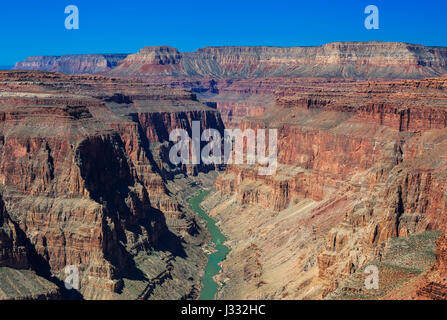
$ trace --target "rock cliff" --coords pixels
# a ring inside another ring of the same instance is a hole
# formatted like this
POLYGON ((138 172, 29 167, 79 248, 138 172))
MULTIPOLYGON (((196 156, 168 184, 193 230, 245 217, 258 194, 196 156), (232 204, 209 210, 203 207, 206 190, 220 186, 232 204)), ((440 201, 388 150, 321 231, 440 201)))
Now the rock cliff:
POLYGON ((0 214, 0 266, 37 271, 37 275, 63 288, 65 266, 76 266, 80 274, 79 296, 88 299, 119 298, 164 298, 177 299, 194 294, 200 287, 200 274, 196 270, 206 262, 206 256, 197 244, 204 240, 205 234, 201 232, 193 216, 184 210, 166 188, 166 180, 175 173, 200 172, 202 167, 176 168, 167 166, 166 152, 169 148, 169 132, 175 128, 190 128, 192 120, 201 120, 202 130, 208 126, 215 128, 223 125, 217 111, 199 102, 190 93, 132 80, 122 80, 97 76, 73 76, 43 72, 10 71, 0 73, 0 180, 2 184, 0 214))
POLYGON ((124 76, 160 76, 194 77, 238 79, 268 77, 308 77, 368 79, 379 78, 416 78, 446 74, 447 70, 447 49, 439 47, 426 47, 418 45, 402 43, 370 42, 338 42, 314 47, 206 47, 193 52, 180 53, 177 49, 168 46, 148 47, 141 49, 138 53, 130 55, 118 64, 109 74, 124 76))
POLYGON ((126 58, 127 54, 88 54, 84 55, 74 55, 52 56, 40 56, 28 57, 23 61, 17 62, 13 69, 18 70, 35 70, 59 72, 71 74, 90 74, 108 71, 115 67, 120 61, 126 58))
MULTIPOLYGON (((223 265, 223 273, 220 278, 226 285, 221 297, 228 298, 321 298, 341 287, 346 278, 361 270, 373 261, 386 256, 386 244, 391 238, 417 234, 430 230, 446 230, 445 186, 445 138, 447 124, 444 120, 447 102, 445 77, 421 80, 361 82, 299 82, 283 79, 284 84, 275 91, 275 104, 260 115, 243 119, 240 123, 241 129, 274 128, 278 129, 278 170, 273 176, 258 176, 256 167, 245 165, 228 165, 224 174, 217 178, 216 185, 219 192, 209 197, 207 207, 220 220, 223 229, 232 240, 230 256, 223 265), (258 261, 253 265, 247 255, 258 261)), ((428 281, 418 289, 419 295, 443 297, 443 281, 428 281)), ((442 263, 442 240, 438 244, 438 261, 432 268, 439 271, 442 263)))

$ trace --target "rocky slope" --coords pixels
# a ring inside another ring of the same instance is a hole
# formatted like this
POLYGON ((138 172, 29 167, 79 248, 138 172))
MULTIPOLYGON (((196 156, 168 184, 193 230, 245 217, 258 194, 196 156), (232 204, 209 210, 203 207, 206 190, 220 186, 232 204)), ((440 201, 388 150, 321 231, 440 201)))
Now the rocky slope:
POLYGON ((201 166, 178 168, 166 166, 169 147, 169 132, 176 128, 190 128, 192 120, 199 120, 203 128, 223 126, 218 113, 197 101, 193 94, 131 80, 122 80, 97 76, 73 76, 42 72, 0 71, 0 173, 2 205, 0 213, 0 266, 18 269, 30 268, 62 289, 66 266, 75 265, 80 271, 79 296, 88 299, 119 298, 142 299, 177 299, 195 296, 200 288, 200 271, 206 262, 206 257, 200 246, 206 237, 195 220, 166 187, 167 180, 177 173, 198 172, 207 168, 201 166))
POLYGON ((372 290, 368 290, 365 286, 365 281, 368 275, 364 268, 359 269, 348 277, 340 287, 326 297, 326 299, 352 299, 356 300, 387 299, 404 299, 432 299, 436 296, 426 298, 418 294, 414 286, 426 271, 430 269, 435 263, 436 259, 435 255, 436 241, 440 236, 441 231, 427 231, 422 233, 402 237, 396 237, 384 242, 384 248, 382 256, 374 261, 370 261, 368 265, 373 265, 377 267, 379 272, 379 288, 372 290))
POLYGON ((44 278, 37 276, 35 272, 28 270, 22 270, 4 267, 0 267, 0 300, 53 300, 61 298, 60 288, 58 286, 44 278))
POLYGON ((164 76, 235 79, 273 77, 310 77, 371 79, 378 78, 417 78, 447 74, 447 49, 440 47, 427 47, 405 43, 369 42, 337 42, 315 47, 208 47, 199 49, 195 52, 180 52, 176 49, 168 46, 148 47, 141 49, 138 53, 130 55, 108 73, 112 75, 127 76, 164 76))
POLYGON ((59 72, 71 74, 90 74, 108 71, 115 67, 120 61, 126 58, 127 54, 88 54, 84 55, 74 55, 52 56, 39 56, 29 57, 22 61, 17 63, 13 69, 18 70, 35 70, 59 72))

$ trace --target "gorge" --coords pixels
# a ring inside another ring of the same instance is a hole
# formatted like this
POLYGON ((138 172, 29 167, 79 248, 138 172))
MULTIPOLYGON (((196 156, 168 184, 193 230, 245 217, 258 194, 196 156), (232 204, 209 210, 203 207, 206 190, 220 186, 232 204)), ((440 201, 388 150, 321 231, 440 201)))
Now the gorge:
POLYGON ((447 299, 446 246, 447 214, 447 49, 399 43, 363 42, 339 42, 316 47, 277 48, 271 47, 209 47, 188 54, 166 46, 142 48, 138 53, 122 56, 114 66, 97 70, 97 61, 69 57, 48 71, 48 58, 31 58, 9 71, 0 71, 0 278, 0 298, 11 299, 68 297, 63 286, 65 265, 79 266, 81 284, 78 297, 86 299, 198 299, 203 293, 203 277, 216 240, 196 211, 204 210, 222 232, 217 234, 226 247, 205 278, 223 289, 210 293, 218 299, 447 299), (202 129, 214 129, 222 134, 226 128, 277 130, 278 166, 274 175, 259 175, 259 165, 237 164, 172 164, 169 158, 170 134, 175 128, 191 131, 196 120, 202 129), (363 285, 365 267, 375 264, 380 272, 380 290, 368 291, 363 285), (186 199, 198 194, 201 206, 186 199), (19 278, 25 284, 13 285, 19 278))

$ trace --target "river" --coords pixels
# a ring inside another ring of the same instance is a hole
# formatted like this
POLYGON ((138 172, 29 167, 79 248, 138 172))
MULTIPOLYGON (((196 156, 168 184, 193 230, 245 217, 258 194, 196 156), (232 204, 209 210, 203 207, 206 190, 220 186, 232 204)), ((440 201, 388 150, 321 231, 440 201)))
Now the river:
POLYGON ((200 204, 203 200, 211 191, 201 191, 198 195, 189 199, 188 202, 193 210, 198 213, 201 219, 205 222, 216 251, 209 255, 209 259, 206 266, 204 276, 202 280, 203 286, 199 300, 212 300, 214 299, 219 288, 217 284, 213 279, 214 276, 218 274, 221 269, 219 265, 221 261, 225 260, 229 250, 224 244, 227 239, 216 225, 216 221, 207 215, 207 214, 200 206, 200 204))

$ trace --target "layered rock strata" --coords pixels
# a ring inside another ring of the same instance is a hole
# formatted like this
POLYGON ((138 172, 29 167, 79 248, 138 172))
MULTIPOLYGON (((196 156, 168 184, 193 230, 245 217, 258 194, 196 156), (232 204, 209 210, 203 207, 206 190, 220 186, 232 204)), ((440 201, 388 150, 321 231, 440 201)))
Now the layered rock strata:
MULTIPOLYGON (((278 169, 273 176, 258 176, 256 167, 245 165, 229 165, 225 173, 217 178, 216 185, 219 192, 209 197, 207 207, 222 222, 221 226, 232 241, 230 258, 224 263, 220 280, 227 283, 221 297, 228 298, 322 298, 340 287, 348 276, 365 267, 367 263, 385 256, 387 241, 393 237, 400 237, 432 230, 446 230, 444 191, 446 182, 445 173, 446 133, 445 110, 447 102, 445 77, 421 80, 401 81, 316 83, 294 86, 290 81, 287 89, 275 91, 276 103, 261 115, 243 120, 241 129, 273 128, 278 130, 278 169), (253 257, 254 265, 246 256, 253 257), (240 276, 229 279, 234 273, 240 276)), ((434 290, 428 284, 418 292, 437 292, 432 295, 441 296, 442 280, 434 290)), ((442 261, 440 252, 438 261, 442 261)))
POLYGON ((350 78, 370 79, 377 78, 418 78, 426 76, 437 76, 446 74, 447 49, 440 47, 427 47, 411 44, 387 42, 336 42, 314 47, 206 47, 193 52, 180 52, 174 48, 166 46, 148 47, 141 49, 138 53, 130 55, 111 70, 109 74, 124 76, 165 76, 239 79, 267 77, 297 77, 350 78))
POLYGON ((115 67, 122 60, 126 58, 127 54, 87 54, 83 55, 74 55, 52 56, 40 56, 28 57, 23 61, 17 62, 13 69, 18 70, 36 70, 58 72, 73 74, 91 74, 109 71, 115 67))
POLYGON ((3 203, 0 218, 0 265, 18 269, 29 268, 35 270, 37 274, 63 287, 66 266, 77 266, 80 276, 79 296, 87 299, 118 298, 160 298, 179 299, 184 296, 195 296, 200 288, 200 270, 206 261, 205 255, 198 245, 205 239, 192 214, 185 213, 167 189, 165 183, 175 173, 200 172, 201 166, 178 168, 168 166, 167 151, 170 147, 169 132, 177 128, 190 128, 192 120, 199 120, 203 129, 223 127, 218 112, 197 101, 193 94, 133 80, 122 80, 97 76, 72 76, 52 73, 11 71, 0 73, 0 177, 3 203))

